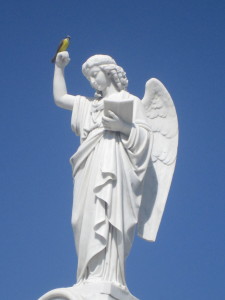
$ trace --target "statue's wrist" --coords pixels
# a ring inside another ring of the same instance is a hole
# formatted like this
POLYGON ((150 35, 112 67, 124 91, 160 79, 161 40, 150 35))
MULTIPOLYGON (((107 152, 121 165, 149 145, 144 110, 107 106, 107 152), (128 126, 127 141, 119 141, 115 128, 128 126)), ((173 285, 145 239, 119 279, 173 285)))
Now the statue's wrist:
POLYGON ((56 62, 55 66, 56 68, 61 70, 64 71, 65 67, 66 66, 58 65, 56 62))

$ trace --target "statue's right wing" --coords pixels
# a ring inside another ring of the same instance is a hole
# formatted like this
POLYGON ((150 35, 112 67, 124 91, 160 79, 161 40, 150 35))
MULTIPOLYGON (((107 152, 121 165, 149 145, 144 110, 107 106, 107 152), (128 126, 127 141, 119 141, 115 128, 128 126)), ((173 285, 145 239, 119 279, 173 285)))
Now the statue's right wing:
POLYGON ((153 145, 150 163, 146 173, 144 190, 139 214, 138 227, 138 234, 143 238, 150 241, 155 241, 157 233, 161 220, 172 180, 176 161, 178 142, 178 124, 176 112, 172 99, 166 88, 164 86, 159 80, 153 78, 146 82, 145 94, 142 103, 145 109, 151 129, 153 133, 153 145))

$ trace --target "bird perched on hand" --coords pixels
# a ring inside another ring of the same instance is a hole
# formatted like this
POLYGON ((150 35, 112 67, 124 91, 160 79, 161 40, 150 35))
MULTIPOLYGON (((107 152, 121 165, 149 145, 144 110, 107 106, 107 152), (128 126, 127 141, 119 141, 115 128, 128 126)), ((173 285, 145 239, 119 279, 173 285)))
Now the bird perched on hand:
POLYGON ((66 51, 67 47, 68 48, 70 41, 71 38, 68 34, 67 37, 61 41, 58 47, 55 55, 52 59, 51 62, 54 63, 55 63, 56 57, 59 52, 66 51))

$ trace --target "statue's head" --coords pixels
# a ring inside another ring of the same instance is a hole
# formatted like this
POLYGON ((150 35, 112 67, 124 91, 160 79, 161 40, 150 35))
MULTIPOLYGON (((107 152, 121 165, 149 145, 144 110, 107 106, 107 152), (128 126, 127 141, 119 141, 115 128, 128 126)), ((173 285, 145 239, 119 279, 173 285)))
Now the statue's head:
MULTIPOLYGON (((126 74, 122 67, 118 66, 115 60, 111 57, 107 55, 95 55, 91 57, 82 65, 82 71, 85 77, 90 81, 90 75, 91 71, 94 67, 98 67, 99 69, 105 73, 105 74, 112 82, 118 90, 118 91, 125 90, 127 90, 126 89, 128 85, 128 80, 126 76, 126 74)), ((98 93, 97 89, 96 92, 98 93)))

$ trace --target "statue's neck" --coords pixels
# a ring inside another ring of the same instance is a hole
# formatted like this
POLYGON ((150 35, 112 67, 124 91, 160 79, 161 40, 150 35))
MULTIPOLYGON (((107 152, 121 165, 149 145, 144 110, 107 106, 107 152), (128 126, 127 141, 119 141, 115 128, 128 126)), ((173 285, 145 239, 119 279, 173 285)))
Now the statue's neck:
POLYGON ((117 93, 118 91, 118 90, 114 85, 112 82, 106 89, 102 91, 102 95, 104 99, 105 98, 111 96, 113 94, 117 93))

